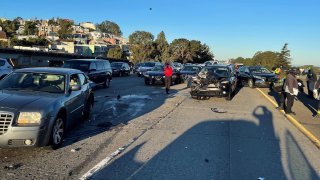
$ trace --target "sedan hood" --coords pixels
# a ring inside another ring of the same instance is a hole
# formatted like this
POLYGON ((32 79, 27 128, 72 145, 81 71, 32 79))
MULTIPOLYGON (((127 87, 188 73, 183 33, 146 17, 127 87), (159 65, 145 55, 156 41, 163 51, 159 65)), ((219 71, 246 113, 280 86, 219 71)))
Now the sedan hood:
POLYGON ((258 74, 260 73, 256 73, 252 75, 264 77, 268 78, 273 77, 276 75, 271 73, 266 73, 258 74))
POLYGON ((31 93, 19 92, 8 91, 4 91, 0 93, 0 108, 7 108, 14 109, 18 110, 23 109, 29 110, 34 109, 34 110, 42 108, 49 105, 58 98, 56 94, 38 93, 40 92, 34 93, 36 92, 31 93))
POLYGON ((147 74, 151 76, 164 76, 164 72, 162 71, 148 71, 147 74))

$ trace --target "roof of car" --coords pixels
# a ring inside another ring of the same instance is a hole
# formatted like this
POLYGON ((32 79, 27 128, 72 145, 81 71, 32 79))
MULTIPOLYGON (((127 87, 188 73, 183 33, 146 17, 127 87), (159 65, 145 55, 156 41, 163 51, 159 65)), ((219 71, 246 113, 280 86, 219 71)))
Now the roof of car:
POLYGON ((68 59, 70 60, 65 60, 68 61, 104 61, 108 59, 68 59))
POLYGON ((15 72, 29 72, 44 73, 61 74, 66 74, 81 73, 82 71, 75 69, 66 68, 54 67, 35 67, 33 68, 25 68, 16 70, 15 72))
POLYGON ((211 64, 213 65, 204 66, 207 67, 227 67, 231 65, 229 64, 211 64))

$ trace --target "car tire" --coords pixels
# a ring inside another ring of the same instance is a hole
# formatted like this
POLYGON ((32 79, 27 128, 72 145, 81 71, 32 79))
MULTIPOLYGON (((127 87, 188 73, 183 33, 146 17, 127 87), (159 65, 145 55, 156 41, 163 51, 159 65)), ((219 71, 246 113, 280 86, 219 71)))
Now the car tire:
POLYGON ((65 133, 65 120, 63 116, 64 115, 59 114, 56 119, 52 127, 50 139, 51 144, 51 148, 55 150, 56 149, 58 149, 61 145, 62 144, 65 133))
POLYGON ((104 83, 103 82, 103 87, 108 88, 110 87, 110 78, 107 77, 104 83))
POLYGON ((248 81, 248 85, 250 88, 254 88, 254 83, 252 79, 249 79, 248 81))
POLYGON ((229 92, 226 98, 227 101, 231 101, 232 99, 232 92, 229 92))

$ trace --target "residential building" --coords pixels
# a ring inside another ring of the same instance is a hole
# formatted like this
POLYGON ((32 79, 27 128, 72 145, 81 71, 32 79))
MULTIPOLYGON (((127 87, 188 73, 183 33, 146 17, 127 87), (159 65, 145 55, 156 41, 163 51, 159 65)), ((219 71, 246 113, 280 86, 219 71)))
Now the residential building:
POLYGON ((6 18, 0 18, 0 21, 4 21, 2 22, 9 20, 6 18))
POLYGON ((27 39, 25 40, 32 38, 38 38, 38 36, 36 35, 21 35, 17 36, 17 39, 20 40, 27 39))
POLYGON ((120 43, 121 42, 117 39, 113 38, 105 38, 102 40, 108 44, 113 45, 119 45, 120 43))
POLYGON ((96 28, 95 24, 94 24, 90 22, 82 22, 84 23, 80 23, 80 26, 84 28, 95 30, 96 30, 96 28))
POLYGON ((4 30, 3 29, 0 25, 0 31, 4 30))
POLYGON ((17 31, 16 29, 16 34, 19 35, 23 34, 25 30, 25 26, 24 25, 20 25, 18 29, 17 31))
POLYGON ((101 33, 97 31, 92 31, 94 32, 90 32, 87 34, 91 37, 92 37, 93 40, 96 40, 101 38, 102 36, 102 34, 101 33))
POLYGON ((73 32, 73 34, 80 33, 84 33, 84 28, 80 26, 76 25, 74 25, 72 26, 73 32))
POLYGON ((7 39, 6 32, 2 31, 0 31, 0 40, 3 41, 7 41, 7 39))
POLYGON ((49 49, 52 51, 55 51, 67 53, 74 53, 75 47, 74 42, 60 41, 62 42, 58 42, 55 44, 49 45, 49 49))
POLYGON ((75 54, 84 55, 90 56, 94 55, 94 45, 85 45, 77 44, 75 45, 74 46, 74 52, 75 54))

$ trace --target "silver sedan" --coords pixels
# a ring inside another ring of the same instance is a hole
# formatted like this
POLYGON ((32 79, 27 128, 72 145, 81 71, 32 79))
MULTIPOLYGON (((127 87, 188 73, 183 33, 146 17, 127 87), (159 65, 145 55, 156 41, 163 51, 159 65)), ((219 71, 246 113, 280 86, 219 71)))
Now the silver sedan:
POLYGON ((90 114, 94 101, 94 95, 92 89, 92 82, 88 80, 87 76, 78 70, 62 68, 25 68, 13 72, 0 81, 0 147, 43 146, 50 144, 54 149, 60 146, 64 137, 66 130, 74 124, 79 122, 83 118, 88 118, 90 114))

